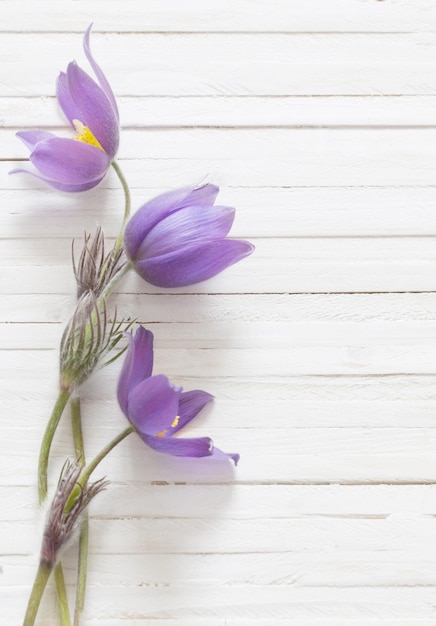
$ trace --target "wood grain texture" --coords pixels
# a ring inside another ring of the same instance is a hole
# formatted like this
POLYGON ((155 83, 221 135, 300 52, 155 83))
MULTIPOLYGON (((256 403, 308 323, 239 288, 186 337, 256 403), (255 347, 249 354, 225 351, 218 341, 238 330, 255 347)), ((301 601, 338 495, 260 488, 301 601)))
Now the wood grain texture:
MULTIPOLYGON (((123 0, 33 0, 0 0, 0 399, 0 625, 20 624, 37 563, 43 515, 36 505, 35 470, 39 442, 57 390, 59 339, 74 302, 71 239, 78 250, 84 234, 101 223, 110 242, 117 236, 122 214, 122 193, 112 172, 99 187, 83 194, 61 194, 26 175, 7 176, 12 168, 26 164, 27 151, 14 135, 17 130, 37 127, 71 137, 55 98, 55 78, 73 58, 87 68, 81 45, 82 31, 93 21, 92 47, 118 98, 123 128, 119 159, 131 187, 133 210, 164 190, 207 181, 221 185, 220 203, 238 208, 232 236, 253 240, 257 253, 212 280, 184 289, 161 290, 128 275, 110 299, 110 315, 132 316, 155 332, 155 368, 186 389, 204 388, 216 397, 190 428, 191 435, 210 435, 222 449, 241 452, 240 466, 172 458, 150 451, 132 434, 99 468, 112 484, 92 505, 89 588, 83 626, 436 626, 436 78, 436 8, 433 0, 306 0, 209 0, 123 0)), ((82 389, 86 454, 91 457, 126 424, 115 399, 119 363, 95 373, 82 389)), ((66 418, 55 437, 49 483, 53 490, 66 453, 72 453, 70 427, 66 418)), ((50 591, 41 610, 38 626, 57 626, 55 599, 50 591)), ((75 573, 74 550, 65 553, 66 581, 72 598, 75 573)))

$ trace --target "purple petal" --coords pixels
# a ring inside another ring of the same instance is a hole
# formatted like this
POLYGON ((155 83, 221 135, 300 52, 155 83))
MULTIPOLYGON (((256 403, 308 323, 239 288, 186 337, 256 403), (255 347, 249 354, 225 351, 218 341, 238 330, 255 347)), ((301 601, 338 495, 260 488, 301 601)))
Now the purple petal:
POLYGON ((171 435, 180 430, 198 414, 206 404, 212 400, 213 396, 206 392, 199 390, 192 390, 194 391, 185 392, 181 394, 179 402, 179 408, 178 412, 179 418, 176 426, 169 428, 167 435, 171 435))
POLYGON ((132 217, 129 221, 125 229, 124 242, 127 255, 132 259, 136 257, 137 251, 147 233, 164 218, 176 211, 182 208, 199 204, 203 206, 211 206, 214 202, 219 190, 215 185, 208 184, 198 188, 186 187, 167 192, 156 197, 144 204, 132 217))
POLYGON ((191 247, 178 252, 136 262, 133 267, 145 280, 154 285, 161 287, 180 287, 194 284, 211 278, 229 266, 237 262, 252 253, 254 246, 246 241, 224 239, 191 247))
POLYGON ((207 437, 197 438, 188 438, 158 437, 146 435, 141 437, 146 444, 155 450, 175 456, 190 457, 200 457, 211 456, 213 448, 213 443, 211 439, 207 437))
POLYGON ((86 185, 91 182, 99 181, 105 173, 110 163, 108 155, 101 150, 91 145, 75 140, 56 137, 37 144, 34 150, 30 156, 30 160, 43 176, 64 185, 86 185))
POLYGON ((137 252, 136 259, 143 259, 178 251, 185 247, 189 247, 196 244, 223 238, 227 235, 233 223, 235 210, 228 207, 186 207, 171 214, 154 226, 144 239, 137 252))
POLYGON ((105 75, 99 66, 96 62, 91 52, 89 40, 90 40, 90 34, 93 24, 91 24, 87 29, 85 33, 83 43, 85 54, 95 74, 102 89, 111 103, 114 112, 116 116, 117 120, 119 120, 119 114, 117 105, 115 97, 107 79, 105 75))
POLYGON ((63 79, 58 82, 62 92, 64 111, 69 120, 73 124, 72 114, 77 115, 76 119, 89 128, 111 159, 115 156, 118 148, 119 138, 119 124, 111 104, 101 87, 85 72, 74 62, 68 64, 66 75, 66 86, 62 87, 63 79), (67 92, 71 99, 68 104, 67 92))
POLYGON ((211 457, 217 460, 226 460, 230 459, 234 462, 235 466, 239 464, 238 463, 240 459, 240 455, 237 453, 226 453, 215 447, 214 446, 213 451, 211 457))
POLYGON ((130 392, 141 382, 151 376, 153 364, 153 333, 140 326, 133 337, 130 333, 126 333, 129 340, 129 345, 120 375, 118 385, 117 395, 120 406, 125 414, 128 415, 128 400, 130 392))
POLYGON ((79 192, 88 190, 94 187, 100 183, 104 176, 96 180, 85 183, 79 184, 63 184, 40 175, 35 172, 20 168, 10 170, 9 174, 20 173, 24 173, 29 174, 34 177, 38 179, 43 181, 51 186, 56 189, 65 192, 79 192))
POLYGON ((73 127, 73 119, 80 119, 82 112, 76 106, 71 96, 68 85, 67 77, 65 72, 61 72, 58 77, 56 83, 56 94, 58 102, 65 116, 73 127))
POLYGON ((142 435, 156 435, 160 434, 162 437, 174 421, 177 415, 179 400, 181 392, 181 388, 175 388, 165 375, 158 375, 146 379, 131 390, 128 400, 128 417, 137 431, 142 435))
POLYGON ((51 139, 57 137, 54 134, 46 131, 38 130, 31 130, 27 131, 20 131, 16 133, 16 136, 32 151, 37 144, 48 139, 51 139))

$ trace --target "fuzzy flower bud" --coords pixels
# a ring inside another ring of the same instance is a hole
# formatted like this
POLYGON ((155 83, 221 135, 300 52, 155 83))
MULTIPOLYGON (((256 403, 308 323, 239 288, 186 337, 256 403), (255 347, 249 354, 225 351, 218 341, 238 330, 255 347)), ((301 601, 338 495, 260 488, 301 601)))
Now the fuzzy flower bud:
POLYGON ((108 481, 100 480, 88 486, 81 487, 78 481, 82 469, 79 461, 67 461, 63 467, 57 489, 46 518, 41 553, 41 563, 51 568, 55 566, 61 549, 70 539, 78 526, 81 515, 93 498, 108 485, 108 481), (73 493, 76 486, 80 488, 75 498, 73 493))
POLYGON ((113 278, 123 269, 124 263, 121 262, 123 252, 121 248, 118 252, 115 247, 111 249, 109 253, 105 255, 105 240, 103 231, 99 225, 93 237, 89 234, 85 234, 84 244, 77 263, 76 264, 73 246, 73 264, 74 272, 77 284, 77 294, 78 300, 86 292, 91 291, 97 299, 100 296, 113 278))
MULTIPOLYGON (((105 302, 96 300, 94 293, 88 291, 83 294, 77 303, 75 312, 65 328, 61 341, 60 352, 60 382, 61 388, 71 390, 83 383, 94 370, 102 358, 117 345, 123 336, 122 326, 124 322, 118 322, 114 319, 112 323, 108 324, 105 302)), ((127 328, 133 323, 127 323, 127 328)))

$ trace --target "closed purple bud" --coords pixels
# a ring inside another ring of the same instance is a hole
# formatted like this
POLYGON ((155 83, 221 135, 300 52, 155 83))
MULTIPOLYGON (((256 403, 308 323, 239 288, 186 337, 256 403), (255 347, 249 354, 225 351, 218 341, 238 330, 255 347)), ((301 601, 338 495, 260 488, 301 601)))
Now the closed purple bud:
POLYGON ((252 253, 255 247, 247 241, 228 239, 227 236, 233 223, 235 209, 223 206, 213 206, 219 188, 208 184, 196 189, 185 188, 163 194, 144 204, 128 222, 124 233, 124 249, 136 272, 149 283, 162 287, 180 287, 194 284, 210 278, 252 253))

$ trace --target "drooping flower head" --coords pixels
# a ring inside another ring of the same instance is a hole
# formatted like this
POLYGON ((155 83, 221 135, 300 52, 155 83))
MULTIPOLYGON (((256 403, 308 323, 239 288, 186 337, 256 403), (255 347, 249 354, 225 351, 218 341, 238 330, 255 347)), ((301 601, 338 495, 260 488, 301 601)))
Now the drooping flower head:
POLYGON ((194 284, 212 277, 231 265, 249 255, 255 247, 247 241, 226 239, 234 219, 235 210, 229 207, 213 205, 219 190, 215 185, 207 184, 199 188, 184 188, 162 194, 143 205, 131 218, 127 224, 124 236, 124 249, 136 271, 149 283, 162 287, 179 287, 194 284))
POLYGON ((231 453, 227 454, 214 447, 212 440, 208 437, 188 438, 177 438, 173 436, 195 417, 213 397, 206 392, 198 390, 183 392, 182 388, 173 386, 165 375, 152 375, 153 361, 153 333, 139 326, 134 336, 128 333, 129 345, 118 383, 118 400, 122 410, 143 441, 153 449, 175 456, 190 457, 212 457, 218 459, 231 459, 237 464, 240 455, 231 453))
POLYGON ((29 173, 43 180, 53 187, 63 191, 74 192, 86 190, 96 186, 104 177, 118 149, 119 141, 119 116, 114 94, 104 74, 92 56, 89 43, 91 24, 84 35, 84 52, 97 78, 98 83, 74 62, 69 63, 66 72, 61 72, 57 80, 56 90, 59 104, 63 112, 76 133, 73 138, 63 138, 42 130, 21 131, 16 134, 30 150, 30 161, 36 167, 36 172, 24 169, 15 169, 10 173, 23 172, 29 173))

